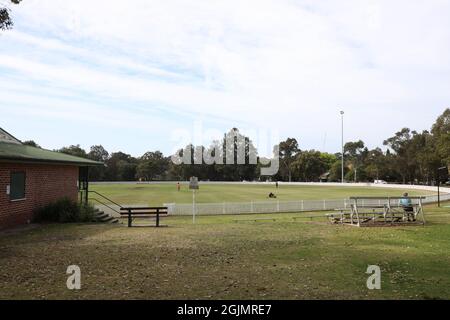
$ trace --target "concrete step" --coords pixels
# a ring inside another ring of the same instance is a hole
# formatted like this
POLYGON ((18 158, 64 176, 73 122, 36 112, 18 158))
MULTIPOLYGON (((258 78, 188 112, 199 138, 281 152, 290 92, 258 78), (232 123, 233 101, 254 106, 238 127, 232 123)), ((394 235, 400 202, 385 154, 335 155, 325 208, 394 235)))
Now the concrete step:
POLYGON ((119 221, 117 218, 113 217, 106 213, 97 209, 95 213, 95 221, 102 223, 118 223, 119 221))
POLYGON ((116 219, 113 217, 105 217, 107 218, 100 219, 100 221, 105 222, 110 222, 116 219))
POLYGON ((109 217, 109 215, 105 213, 98 213, 97 215, 96 213, 96 218, 99 219, 101 219, 109 217))

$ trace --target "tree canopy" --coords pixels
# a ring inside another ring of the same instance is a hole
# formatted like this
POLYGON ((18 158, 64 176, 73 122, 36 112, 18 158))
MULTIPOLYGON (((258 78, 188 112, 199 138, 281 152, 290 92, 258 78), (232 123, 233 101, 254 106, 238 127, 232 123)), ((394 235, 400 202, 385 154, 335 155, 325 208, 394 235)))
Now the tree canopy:
MULTIPOLYGON (((112 181, 127 180, 131 181, 138 180, 146 181, 157 180, 187 180, 193 175, 202 180, 223 181, 261 180, 271 178, 259 176, 260 164, 253 163, 258 156, 256 148, 250 138, 243 135, 236 127, 224 134, 223 139, 214 141, 208 146, 196 146, 189 144, 178 153, 180 157, 186 156, 191 164, 174 164, 169 157, 158 151, 149 151, 137 158, 123 152, 110 153, 101 145, 92 146, 88 153, 78 145, 64 147, 57 151, 104 162, 107 166, 90 169, 91 180, 107 180, 112 181), (237 150, 243 150, 244 158, 238 158, 237 150), (232 160, 235 163, 230 165, 228 160, 232 160)), ((344 172, 346 181, 364 182, 378 180, 385 180, 391 182, 431 184, 437 182, 437 168, 450 165, 450 109, 446 109, 438 118, 429 131, 417 132, 407 128, 403 128, 384 141, 385 150, 380 148, 368 149, 363 141, 348 141, 344 147, 344 172)), ((280 167, 278 174, 270 179, 284 181, 341 181, 341 153, 332 154, 315 150, 300 150, 297 138, 289 138, 279 143, 280 167)), ((30 141, 30 145, 37 144, 30 141)))
MULTIPOLYGON (((0 30, 7 30, 12 28, 14 24, 11 18, 11 10, 7 4, 0 3, 0 30)), ((11 0, 7 2, 10 2, 14 4, 18 4, 23 0, 11 0)))

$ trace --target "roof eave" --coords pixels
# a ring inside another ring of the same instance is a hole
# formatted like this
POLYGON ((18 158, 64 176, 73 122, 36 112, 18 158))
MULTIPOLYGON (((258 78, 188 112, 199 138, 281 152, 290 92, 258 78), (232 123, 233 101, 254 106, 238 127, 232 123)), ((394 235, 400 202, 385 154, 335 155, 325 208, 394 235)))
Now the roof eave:
POLYGON ((65 161, 54 160, 40 159, 31 159, 16 157, 0 157, 0 162, 15 162, 37 164, 57 164, 64 165, 81 166, 79 167, 87 166, 92 167, 105 166, 105 164, 101 162, 87 162, 65 161))

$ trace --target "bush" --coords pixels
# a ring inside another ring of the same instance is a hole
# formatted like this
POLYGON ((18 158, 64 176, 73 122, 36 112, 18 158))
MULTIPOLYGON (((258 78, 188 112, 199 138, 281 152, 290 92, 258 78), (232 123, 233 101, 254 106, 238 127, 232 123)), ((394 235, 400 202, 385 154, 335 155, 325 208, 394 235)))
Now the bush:
POLYGON ((81 222, 92 222, 94 219, 94 210, 93 206, 89 205, 82 205, 68 198, 63 198, 36 210, 33 217, 33 222, 56 222, 60 223, 81 222))
POLYGON ((93 205, 89 204, 82 204, 80 207, 79 222, 91 222, 95 221, 95 209, 93 205))

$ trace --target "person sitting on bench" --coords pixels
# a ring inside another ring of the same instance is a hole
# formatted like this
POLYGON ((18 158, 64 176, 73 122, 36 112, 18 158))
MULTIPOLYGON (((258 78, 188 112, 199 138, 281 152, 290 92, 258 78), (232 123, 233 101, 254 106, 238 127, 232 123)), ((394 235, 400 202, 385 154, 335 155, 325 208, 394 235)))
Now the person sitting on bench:
POLYGON ((409 195, 408 193, 404 193, 403 196, 404 197, 400 199, 400 206, 404 208, 403 209, 407 216, 407 220, 411 222, 410 218, 412 218, 412 222, 416 220, 414 216, 414 210, 411 199, 410 200, 409 195))

